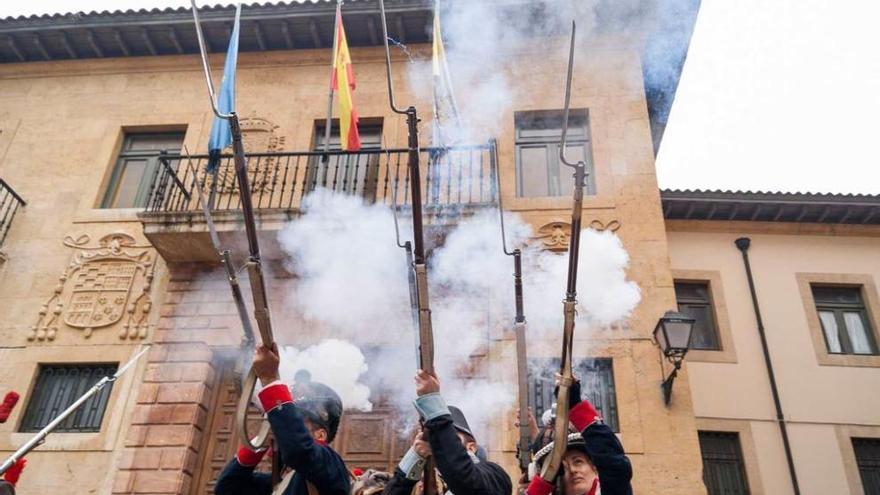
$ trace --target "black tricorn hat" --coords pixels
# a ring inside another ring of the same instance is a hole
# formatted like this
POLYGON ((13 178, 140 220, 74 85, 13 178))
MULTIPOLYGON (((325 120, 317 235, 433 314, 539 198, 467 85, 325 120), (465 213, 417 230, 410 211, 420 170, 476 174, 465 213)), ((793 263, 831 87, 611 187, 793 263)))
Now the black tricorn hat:
POLYGON ((343 410, 343 404, 338 394, 327 385, 311 381, 311 374, 306 370, 299 370, 295 375, 294 383, 290 388, 297 408, 313 423, 327 429, 328 433, 328 441, 332 441, 336 435, 343 410))
POLYGON ((455 429, 471 437, 476 441, 476 438, 471 429, 468 423, 466 418, 463 413, 458 407, 452 406, 448 406, 453 420, 453 425, 455 429))

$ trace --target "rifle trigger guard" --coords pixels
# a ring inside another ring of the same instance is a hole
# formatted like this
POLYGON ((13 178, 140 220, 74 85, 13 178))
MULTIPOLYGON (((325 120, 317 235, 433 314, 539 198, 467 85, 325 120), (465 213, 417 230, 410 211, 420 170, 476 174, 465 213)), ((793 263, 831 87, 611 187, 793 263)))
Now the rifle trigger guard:
POLYGON ((266 447, 270 426, 264 416, 262 420, 256 436, 252 436, 248 431, 248 409, 256 387, 257 377, 252 366, 242 384, 242 392, 240 396, 236 413, 236 423, 240 439, 243 445, 249 449, 256 451, 266 447))

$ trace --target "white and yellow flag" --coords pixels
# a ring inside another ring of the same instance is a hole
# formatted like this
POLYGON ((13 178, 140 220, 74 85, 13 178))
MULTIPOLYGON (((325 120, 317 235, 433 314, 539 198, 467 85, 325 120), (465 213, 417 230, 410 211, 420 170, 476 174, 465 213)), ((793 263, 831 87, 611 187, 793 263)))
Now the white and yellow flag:
POLYGON ((434 146, 450 146, 456 140, 454 131, 461 127, 460 118, 451 79, 442 35, 440 15, 440 0, 435 0, 434 5, 433 36, 432 65, 433 87, 434 133, 434 146))

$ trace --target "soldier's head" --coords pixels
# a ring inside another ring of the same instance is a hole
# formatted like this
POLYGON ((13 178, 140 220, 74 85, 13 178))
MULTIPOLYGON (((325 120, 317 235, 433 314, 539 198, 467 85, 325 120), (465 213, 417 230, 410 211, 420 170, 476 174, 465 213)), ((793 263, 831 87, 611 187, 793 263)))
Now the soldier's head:
MULTIPOLYGON (((563 495, 580 495, 589 491, 592 487, 594 481, 597 477, 597 472, 586 450, 586 444, 581 433, 570 433, 567 439, 566 450, 562 460, 561 478, 562 482, 559 487, 563 495)), ((534 455, 533 462, 530 468, 530 477, 538 475, 541 471, 553 448, 555 440, 541 447, 534 455)))
POLYGON ((465 447, 468 452, 478 455, 480 448, 470 427, 462 411, 457 407, 453 406, 449 406, 453 421, 453 425, 463 446, 465 447))
POLYGON ((568 448, 563 458, 563 482, 565 494, 572 495, 583 494, 590 490, 597 475, 595 467, 585 450, 585 444, 581 436, 580 440, 569 441, 568 448))
POLYGON ((311 374, 305 370, 299 370, 295 376, 294 383, 290 388, 296 406, 303 414, 306 426, 316 440, 327 443, 332 442, 336 435, 343 411, 343 404, 338 394, 329 387, 321 383, 311 381, 311 374))

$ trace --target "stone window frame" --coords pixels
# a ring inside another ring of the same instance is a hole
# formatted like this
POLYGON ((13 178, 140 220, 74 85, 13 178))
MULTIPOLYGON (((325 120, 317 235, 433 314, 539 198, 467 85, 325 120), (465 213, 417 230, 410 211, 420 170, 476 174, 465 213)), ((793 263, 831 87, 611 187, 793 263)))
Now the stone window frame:
POLYGON ((852 442, 852 438, 880 438, 880 426, 844 425, 835 425, 835 431, 847 481, 851 494, 859 494, 864 493, 862 482, 852 442))
POLYGON ((138 222, 138 213, 142 212, 144 208, 102 208, 101 203, 108 186, 127 132, 185 132, 184 147, 194 154, 200 145, 205 146, 201 140, 204 132, 210 129, 212 120, 204 118, 203 112, 188 112, 170 117, 164 114, 146 114, 133 119, 128 118, 110 119, 102 124, 106 130, 103 138, 93 151, 95 162, 102 166, 95 167, 87 178, 88 184, 83 190, 73 220, 74 224, 102 222, 138 222))
POLYGON ((715 319, 715 328, 718 335, 720 350, 709 350, 695 349, 689 350, 685 359, 689 361, 698 362, 723 363, 734 364, 738 363, 726 300, 720 271, 708 270, 686 270, 672 269, 672 277, 674 282, 693 283, 704 283, 708 285, 710 301, 715 319))
POLYGON ((696 417, 696 431, 738 433, 746 476, 746 481, 751 495, 764 495, 765 491, 761 477, 760 466, 751 426, 751 422, 747 420, 741 420, 714 418, 704 418, 696 417))
POLYGON ((875 342, 880 342, 880 330, 878 326, 880 314, 880 297, 873 276, 865 274, 830 273, 818 273, 800 272, 795 274, 805 313, 808 328, 816 356, 817 363, 822 366, 880 367, 880 355, 833 354, 828 351, 812 292, 812 284, 848 286, 857 286, 861 288, 861 293, 870 325, 874 335, 875 342))
MULTIPOLYGON (((118 437, 125 432, 133 403, 132 394, 137 393, 137 384, 149 357, 143 355, 139 361, 113 384, 99 432, 51 433, 40 447, 41 451, 87 452, 91 451, 110 452, 118 448, 118 437)), ((14 374, 6 385, 21 394, 22 398, 6 424, 0 426, 0 450, 14 451, 37 433, 19 432, 27 404, 31 397, 38 378, 40 365, 95 363, 96 348, 92 346, 62 346, 52 347, 35 346, 15 351, 18 362, 27 364, 23 372, 14 374)), ((120 368, 140 350, 140 346, 102 346, 100 362, 117 362, 120 368)), ((13 353, 8 353, 8 357, 13 357, 13 353)))
POLYGON ((161 167, 160 157, 163 152, 182 154, 187 131, 185 129, 156 131, 150 130, 139 130, 123 129, 122 141, 116 154, 116 158, 110 170, 98 205, 99 209, 135 209, 142 210, 146 207, 150 198, 149 191, 153 178, 161 167), (130 206, 113 206, 122 184, 126 168, 129 160, 141 160, 146 162, 143 174, 138 181, 138 189, 133 199, 135 204, 130 206), (131 144, 144 137, 155 139, 165 138, 170 140, 179 137, 180 141, 180 149, 169 148, 161 150, 129 149, 131 144), (139 204, 142 200, 144 204, 139 204))
MULTIPOLYGON (((515 184, 514 193, 516 198, 524 199, 565 198, 569 197, 570 193, 563 182, 559 184, 561 188, 558 194, 549 194, 529 196, 524 193, 522 150, 526 148, 548 146, 559 143, 558 139, 552 136, 528 137, 521 135, 528 123, 536 121, 546 121, 555 122, 558 118, 560 126, 564 111, 547 109, 545 110, 523 110, 514 112, 514 154, 515 184)), ((576 121, 583 119, 583 135, 575 134, 578 127, 569 122, 569 128, 568 143, 570 147, 582 145, 588 173, 587 181, 583 194, 588 197, 597 195, 597 190, 594 175, 594 165, 590 110, 586 108, 571 109, 570 120, 576 121)), ((564 175, 567 169, 556 157, 556 164, 560 173, 564 175)), ((548 168, 548 188, 552 178, 562 181, 558 176, 553 178, 548 168)))

